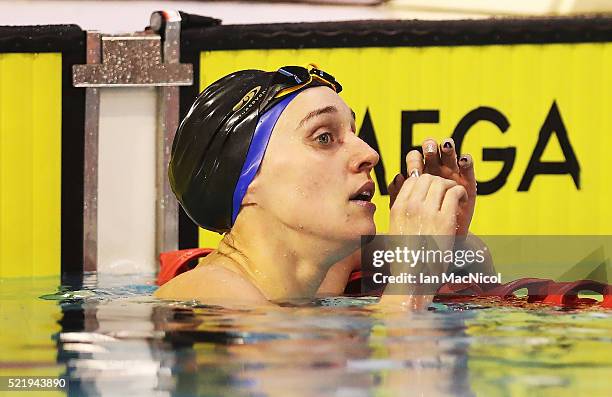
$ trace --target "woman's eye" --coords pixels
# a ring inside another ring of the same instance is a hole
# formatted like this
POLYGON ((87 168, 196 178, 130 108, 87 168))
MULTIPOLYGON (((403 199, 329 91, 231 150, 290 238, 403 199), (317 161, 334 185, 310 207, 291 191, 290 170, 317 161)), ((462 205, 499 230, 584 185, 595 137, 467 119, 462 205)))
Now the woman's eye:
POLYGON ((329 145, 332 141, 333 136, 329 133, 324 133, 317 136, 317 142, 324 145, 329 145))

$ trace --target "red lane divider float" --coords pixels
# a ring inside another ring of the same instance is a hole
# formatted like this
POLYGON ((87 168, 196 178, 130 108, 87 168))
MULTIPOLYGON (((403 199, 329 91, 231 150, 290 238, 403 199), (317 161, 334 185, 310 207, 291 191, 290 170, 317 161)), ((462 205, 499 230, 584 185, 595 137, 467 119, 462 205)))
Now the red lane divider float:
POLYGON ((477 284, 463 285, 452 285, 446 284, 441 286, 436 297, 441 301, 466 298, 485 297, 500 297, 505 300, 515 297, 515 292, 522 289, 527 289, 527 302, 532 303, 540 303, 558 306, 598 305, 603 308, 612 308, 612 285, 589 280, 580 280, 572 282, 555 282, 549 279, 523 278, 483 290, 477 284), (580 292, 592 292, 602 295, 603 299, 600 303, 597 299, 579 297, 580 292))
POLYGON ((579 298, 578 293, 582 291, 592 291, 602 295, 603 299, 600 306, 607 308, 612 308, 612 287, 611 285, 589 280, 580 280, 573 282, 560 282, 556 283, 549 288, 547 297, 543 300, 543 303, 558 305, 566 305, 587 304, 596 303, 596 300, 588 298, 579 298))
MULTIPOLYGON (((514 293, 519 290, 526 289, 528 302, 532 303, 536 302, 546 304, 560 306, 594 305, 599 303, 599 307, 612 309, 612 285, 602 283, 590 280, 580 280, 572 282, 555 282, 549 279, 529 278, 522 278, 507 283, 485 287, 474 283, 468 284, 454 284, 448 283, 441 286, 437 291, 436 298, 439 301, 468 300, 478 297, 500 297, 505 300, 515 297, 514 293), (591 298, 579 298, 578 293, 588 291, 603 295, 603 300, 600 302, 591 298)), ((161 268, 157 278, 157 284, 162 285, 171 279, 186 271, 191 270, 190 263, 211 253, 214 249, 204 248, 196 248, 162 253, 160 259, 161 268)), ((361 279, 368 274, 361 271, 356 271, 350 274, 345 292, 350 295, 358 295, 361 291, 361 279)), ((382 293, 382 290, 374 292, 382 293)))
POLYGON ((160 253, 160 271, 158 274, 156 283, 160 286, 182 273, 192 269, 189 265, 191 262, 207 255, 213 251, 213 249, 205 248, 196 248, 192 249, 189 249, 160 253))

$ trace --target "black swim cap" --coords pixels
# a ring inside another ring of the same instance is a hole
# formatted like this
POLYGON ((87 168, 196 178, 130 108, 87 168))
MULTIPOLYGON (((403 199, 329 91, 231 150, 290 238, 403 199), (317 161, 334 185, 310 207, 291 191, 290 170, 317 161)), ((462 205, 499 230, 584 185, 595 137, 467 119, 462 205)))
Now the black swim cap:
POLYGON ((286 66, 275 72, 267 72, 259 70, 242 70, 223 77, 210 85, 198 96, 188 113, 181 123, 174 139, 168 173, 171 186, 178 200, 191 219, 202 228, 222 233, 230 230, 238 210, 233 205, 235 189, 241 175, 260 117, 284 99, 288 102, 287 96, 306 88, 317 86, 328 86, 338 92, 343 88, 329 74, 317 69, 308 69, 296 66, 286 66))

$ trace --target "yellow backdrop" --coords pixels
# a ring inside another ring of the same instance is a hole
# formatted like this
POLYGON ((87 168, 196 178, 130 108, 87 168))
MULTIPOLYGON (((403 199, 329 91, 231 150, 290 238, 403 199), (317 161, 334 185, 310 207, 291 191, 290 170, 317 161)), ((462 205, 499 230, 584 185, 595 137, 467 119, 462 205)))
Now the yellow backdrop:
POLYGON ((59 275, 61 270, 61 102, 62 97, 61 80, 61 70, 62 58, 60 53, 33 54, 29 53, 0 54, 0 277, 42 276, 59 275))
MULTIPOLYGON (((608 153, 612 152, 612 102, 612 43, 464 46, 460 47, 420 47, 210 51, 201 53, 200 85, 202 89, 220 77, 235 70, 251 68, 274 70, 283 65, 315 63, 336 77, 345 86, 341 96, 356 112, 358 131, 368 110, 378 143, 388 183, 400 169, 402 117, 404 111, 404 126, 414 120, 414 111, 430 111, 429 115, 437 113, 438 122, 414 124, 414 145, 429 136, 440 139, 451 135, 461 120, 468 115, 493 113, 508 123, 505 133, 489 121, 477 121, 465 135, 461 152, 474 155, 478 181, 482 183, 496 178, 502 169, 503 162, 483 160, 483 149, 515 149, 515 160, 504 182, 491 194, 479 196, 471 231, 480 234, 612 234, 612 209, 607 200, 612 188, 608 153), (538 163, 559 162, 562 174, 538 174, 538 163), (519 188, 528 168, 533 171, 531 181, 526 178, 520 192, 519 188), (540 137, 540 148, 529 165, 540 137)), ((388 197, 377 194, 374 199, 378 207, 375 220, 381 233, 388 228, 388 197)), ((214 247, 219 239, 217 234, 200 231, 200 246, 214 247)))

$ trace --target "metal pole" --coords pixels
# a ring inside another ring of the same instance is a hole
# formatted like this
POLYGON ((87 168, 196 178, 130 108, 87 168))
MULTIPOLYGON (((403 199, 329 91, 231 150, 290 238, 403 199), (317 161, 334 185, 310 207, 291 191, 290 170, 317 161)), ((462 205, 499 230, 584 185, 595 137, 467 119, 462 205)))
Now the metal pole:
MULTIPOLYGON (((84 166, 84 196, 83 219, 84 224, 83 243, 83 271, 97 271, 97 223, 98 175, 98 140, 100 93, 97 87, 86 87, 85 110, 84 166)), ((87 64, 101 64, 101 34, 94 32, 87 32, 87 64)))
MULTIPOLYGON (((159 88, 158 101, 157 157, 157 184, 156 245, 158 255, 162 252, 178 249, 178 204, 169 184, 168 172, 172 143, 179 124, 179 86, 163 86, 159 88)), ((180 37, 181 19, 178 12, 164 12, 165 26, 163 49, 163 63, 168 64, 180 64, 180 37)))

